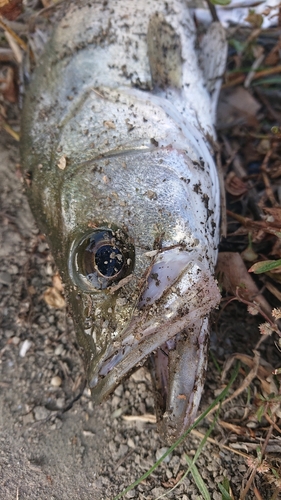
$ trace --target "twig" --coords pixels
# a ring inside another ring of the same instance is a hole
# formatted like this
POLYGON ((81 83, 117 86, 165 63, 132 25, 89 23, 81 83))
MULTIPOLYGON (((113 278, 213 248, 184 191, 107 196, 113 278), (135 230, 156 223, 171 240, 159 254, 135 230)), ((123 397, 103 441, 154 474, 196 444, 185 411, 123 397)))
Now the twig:
MULTIPOLYGON (((252 484, 256 474, 258 468, 260 464, 261 463, 258 459, 253 469, 245 487, 243 491, 241 492, 239 500, 244 500, 252 484)), ((264 454, 269 440, 273 430, 273 425, 271 425, 268 431, 261 450, 261 461, 264 454)))
POLYGON ((219 19, 217 14, 215 5, 209 0, 207 0, 208 7, 210 11, 212 18, 214 22, 219 22, 219 19))
MULTIPOLYGON (((248 457, 248 455, 235 449, 221 443, 214 439, 210 437, 208 437, 207 440, 209 442, 216 445, 217 446, 222 449, 224 449, 233 452, 233 453, 243 457, 243 458, 247 459, 248 457)), ((204 438, 204 434, 203 434, 195 429, 191 431, 191 434, 200 439, 204 438)))
POLYGON ((267 151, 267 152, 263 161, 260 169, 262 173, 263 181, 265 186, 267 197, 270 201, 273 207, 274 206, 279 206, 278 202, 276 200, 272 190, 267 172, 267 168, 269 160, 273 152, 273 148, 272 148, 267 151))
POLYGON ((10 28, 3 20, 1 16, 0 17, 0 25, 4 30, 5 32, 9 33, 20 47, 26 52, 28 51, 28 48, 26 43, 10 28))
POLYGON ((244 82, 244 87, 247 88, 249 87, 255 75, 255 72, 259 67, 263 61, 265 56, 263 55, 265 54, 261 54, 254 62, 250 71, 246 77, 245 81, 244 82))
MULTIPOLYGON (((275 74, 281 73, 281 65, 280 65, 273 67, 262 70, 255 72, 254 76, 253 76, 252 80, 256 80, 261 78, 265 76, 269 76, 275 74)), ((242 74, 244 75, 240 75, 236 78, 230 81, 229 81, 222 85, 222 88, 228 88, 233 86, 238 85, 244 82, 246 78, 246 75, 242 74)))

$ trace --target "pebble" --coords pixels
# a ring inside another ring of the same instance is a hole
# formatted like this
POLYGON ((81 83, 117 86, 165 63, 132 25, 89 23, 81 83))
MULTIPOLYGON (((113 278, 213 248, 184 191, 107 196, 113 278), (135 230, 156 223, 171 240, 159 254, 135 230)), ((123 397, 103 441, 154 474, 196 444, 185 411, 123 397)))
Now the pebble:
POLYGON ((156 487, 152 489, 151 493, 152 493, 154 498, 158 497, 158 496, 162 495, 168 491, 161 487, 156 487))
MULTIPOLYGON (((158 461, 162 456, 169 448, 167 447, 163 447, 156 450, 156 460, 158 461)), ((165 463, 169 463, 171 459, 171 455, 169 455, 162 461, 165 463)))
POLYGON ((129 447, 134 449, 135 448, 135 444, 132 438, 128 438, 127 443, 127 444, 129 447))
POLYGON ((131 489, 128 493, 127 491, 126 498, 135 498, 136 492, 133 488, 132 491, 131 489))
POLYGON ((20 338, 15 336, 11 338, 11 340, 14 345, 18 345, 20 342, 20 338))
POLYGON ((9 339, 9 338, 13 337, 15 332, 11 330, 5 330, 4 333, 5 337, 9 339))
POLYGON ((26 354, 32 345, 32 342, 30 340, 26 339, 27 340, 24 340, 20 347, 19 356, 21 357, 25 357, 26 354))
POLYGON ((57 409, 61 409, 60 410, 64 408, 65 404, 65 398, 63 397, 61 397, 56 400, 56 405, 57 409))
POLYGON ((117 453, 118 453, 118 457, 124 457, 128 452, 128 446, 125 444, 120 444, 120 446, 117 453))
POLYGON ((22 417, 22 419, 23 425, 27 425, 34 422, 34 417, 32 413, 33 412, 31 412, 27 414, 22 417))
POLYGON ((113 408, 119 407, 117 406, 120 404, 121 400, 118 396, 113 396, 111 400, 111 404, 113 408))
POLYGON ((115 389, 114 394, 119 397, 121 397, 122 396, 124 392, 124 388, 122 384, 121 384, 115 389))
POLYGON ((140 382, 144 380, 145 380, 145 372, 144 368, 141 368, 139 369, 131 375, 131 379, 135 381, 136 382, 140 382))
POLYGON ((5 285, 7 286, 11 284, 11 275, 7 272, 3 271, 5 272, 0 272, 0 283, 5 285))
POLYGON ((15 275, 19 273, 19 269, 17 265, 13 264, 11 264, 8 269, 8 272, 13 275, 15 275))
POLYGON ((64 348, 62 344, 59 344, 55 349, 55 354, 56 356, 60 356, 61 355, 64 348))
POLYGON ((48 410, 43 406, 36 406, 33 411, 34 413, 35 420, 38 421, 46 419, 50 415, 50 411, 48 410))
POLYGON ((62 383, 62 379, 58 376, 53 376, 55 377, 52 377, 51 381, 51 385, 55 387, 59 387, 62 383))

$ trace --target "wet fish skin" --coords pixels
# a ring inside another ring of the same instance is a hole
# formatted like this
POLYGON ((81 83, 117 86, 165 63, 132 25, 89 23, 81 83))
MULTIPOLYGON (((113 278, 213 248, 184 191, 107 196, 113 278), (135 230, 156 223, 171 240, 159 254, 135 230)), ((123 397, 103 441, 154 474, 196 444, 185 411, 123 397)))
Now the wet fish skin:
POLYGON ((215 139, 214 122, 219 79, 223 72, 226 54, 224 33, 218 25, 212 27, 214 38, 208 33, 199 53, 194 50, 195 29, 186 4, 178 0, 167 3, 157 0, 146 2, 109 0, 106 5, 82 1, 73 5, 57 27, 36 70, 26 94, 22 118, 22 163, 27 179, 27 194, 36 219, 47 237, 63 280, 76 327, 78 341, 83 348, 86 372, 94 399, 99 403, 135 367, 154 351, 153 374, 157 394, 159 427, 166 440, 172 441, 194 420, 201 396, 207 359, 208 317, 210 311, 219 302, 219 294, 213 276, 219 238, 219 186, 209 138, 215 139), (118 270, 112 279, 100 274, 106 267, 97 265, 99 253, 110 248, 115 254, 112 261, 118 270), (84 272, 91 265, 92 253, 95 260, 91 274, 84 272), (198 58, 205 69, 200 70, 198 58))

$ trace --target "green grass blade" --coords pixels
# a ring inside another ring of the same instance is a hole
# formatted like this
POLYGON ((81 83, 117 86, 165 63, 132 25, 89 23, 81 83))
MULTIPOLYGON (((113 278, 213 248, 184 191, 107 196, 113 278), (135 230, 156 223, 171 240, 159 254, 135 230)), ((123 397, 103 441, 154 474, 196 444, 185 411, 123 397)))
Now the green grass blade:
POLYGON ((231 3, 231 0, 210 0, 213 5, 219 5, 223 6, 228 5, 231 3))
POLYGON ((228 393, 230 388, 234 382, 238 374, 240 365, 241 364, 237 363, 236 367, 232 374, 231 378, 228 384, 212 403, 195 421, 162 456, 149 470, 134 482, 116 496, 115 496, 113 500, 118 500, 123 497, 126 493, 137 486, 151 474, 175 448, 185 440, 188 435, 192 430, 198 426, 198 425, 218 403, 225 398, 228 393))
POLYGON ((218 484, 218 487, 222 495, 222 500, 233 500, 233 498, 231 497, 229 493, 222 484, 218 484))
MULTIPOLYGON (((202 439, 194 456, 191 462, 191 465, 195 465, 195 463, 197 459, 200 455, 208 438, 213 430, 218 418, 219 413, 219 409, 216 413, 215 417, 213 420, 211 425, 205 434, 203 439, 202 439)), ((159 500, 167 495, 176 489, 183 481, 187 475, 191 472, 191 469, 190 464, 187 470, 182 477, 175 486, 165 493, 156 498, 156 500, 159 500)), ((185 458, 187 457, 186 455, 185 458)))
POLYGON ((255 274, 259 274, 268 272, 277 268, 281 266, 281 259, 279 259, 274 261, 272 260, 268 260, 255 263, 249 270, 248 272, 254 272, 255 274))
POLYGON ((194 465, 192 460, 187 456, 185 457, 189 466, 190 471, 197 486, 200 492, 204 499, 205 500, 211 500, 211 498, 205 483, 196 466, 197 465, 194 465))

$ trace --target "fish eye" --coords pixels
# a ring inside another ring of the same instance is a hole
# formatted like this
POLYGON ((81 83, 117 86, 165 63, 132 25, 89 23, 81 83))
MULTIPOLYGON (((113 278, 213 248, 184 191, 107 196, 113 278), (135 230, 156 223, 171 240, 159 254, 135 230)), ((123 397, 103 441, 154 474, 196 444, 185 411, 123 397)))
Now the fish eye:
POLYGON ((70 256, 70 275, 75 284, 79 286, 86 291, 101 290, 117 283, 132 272, 134 265, 134 247, 129 240, 128 236, 121 229, 113 230, 105 228, 106 229, 97 229, 86 233, 79 241, 74 243, 70 256))

